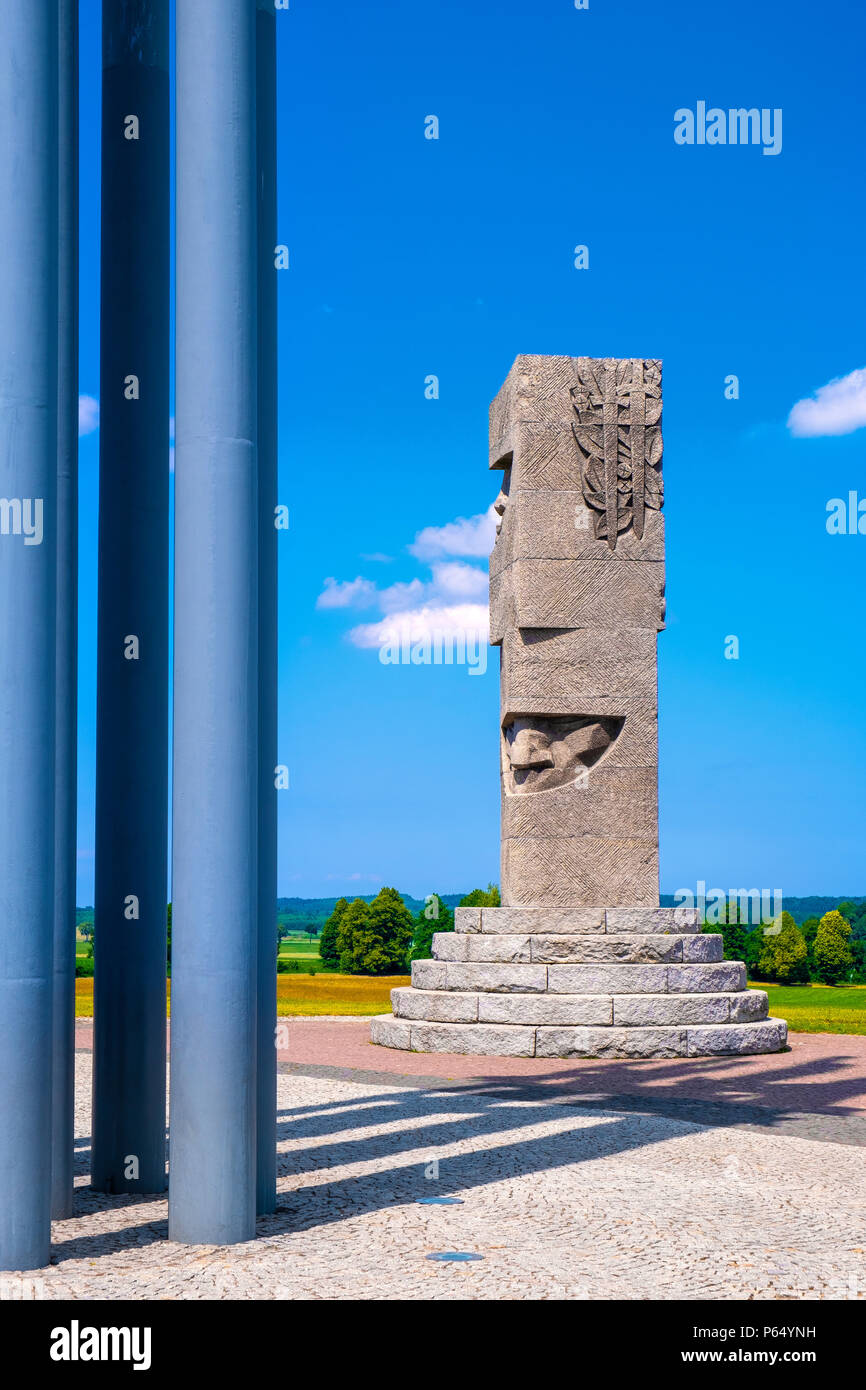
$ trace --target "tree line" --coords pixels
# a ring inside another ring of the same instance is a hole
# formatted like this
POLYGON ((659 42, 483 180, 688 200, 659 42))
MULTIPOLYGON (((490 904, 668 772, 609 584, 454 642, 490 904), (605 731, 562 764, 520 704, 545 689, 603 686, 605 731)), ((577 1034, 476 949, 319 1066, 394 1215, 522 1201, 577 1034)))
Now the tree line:
MULTIPOLYGON (((319 945, 320 957, 326 968, 349 974, 384 975, 406 973, 413 960, 431 958, 433 933, 454 931, 454 912, 439 894, 431 894, 414 917, 397 889, 386 887, 370 902, 358 897, 351 902, 344 898, 339 899, 324 926, 319 945)), ((500 906, 498 886, 489 883, 487 890, 477 888, 462 898, 456 906, 500 906)))
POLYGON ((728 905, 726 919, 716 924, 704 924, 703 931, 723 935, 725 960, 744 960, 750 979, 790 984, 818 983, 832 985, 866 982, 866 914, 860 905, 844 902, 820 917, 812 916, 798 926, 789 912, 783 911, 778 920, 754 927, 740 919, 737 908, 728 905))

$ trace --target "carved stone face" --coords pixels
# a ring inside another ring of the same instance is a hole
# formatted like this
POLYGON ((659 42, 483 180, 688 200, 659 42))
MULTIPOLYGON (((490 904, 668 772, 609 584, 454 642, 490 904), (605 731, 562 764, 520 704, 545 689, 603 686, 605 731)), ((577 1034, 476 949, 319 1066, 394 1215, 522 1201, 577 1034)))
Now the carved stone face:
POLYGON ((618 735, 624 722, 622 718, 595 719, 581 716, 548 716, 533 715, 517 717, 503 727, 503 753, 507 795, 525 795, 541 792, 572 783, 601 758, 618 735))
POLYGON ((501 489, 493 504, 495 512, 499 518, 496 525, 496 535, 500 532, 509 497, 511 478, 511 466, 504 469, 501 489))

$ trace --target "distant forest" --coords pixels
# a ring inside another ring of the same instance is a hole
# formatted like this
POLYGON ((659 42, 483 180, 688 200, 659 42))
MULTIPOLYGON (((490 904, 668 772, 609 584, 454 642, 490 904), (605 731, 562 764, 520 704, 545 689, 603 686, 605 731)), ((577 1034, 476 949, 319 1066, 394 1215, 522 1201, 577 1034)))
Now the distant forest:
MULTIPOLYGON (((844 894, 783 898, 783 908, 791 915, 798 926, 808 919, 822 916, 842 903, 853 904, 861 909, 856 918, 849 917, 855 936, 866 936, 866 896, 844 894)), ((278 921, 291 932, 305 932, 314 925, 319 932, 334 909, 338 898, 314 898, 284 897, 277 900, 278 921)), ((413 916, 417 916, 425 904, 425 900, 403 893, 401 897, 413 916)), ((77 924, 92 923, 94 911, 92 907, 77 908, 77 924)), ((442 903, 452 909, 461 901, 465 893, 440 894, 442 903)), ((675 906, 674 895, 662 894, 660 900, 662 906, 675 906)), ((363 901, 371 903, 376 895, 361 895, 363 901)))
MULTIPOLYGON (((800 897, 782 897, 782 909, 789 913, 799 927, 808 919, 822 917, 828 912, 838 908, 840 904, 853 905, 860 910, 856 913, 846 912, 846 917, 852 927, 855 936, 866 936, 866 897, 847 894, 800 897)), ((674 895, 661 894, 660 899, 661 906, 676 906, 674 895)), ((749 915, 748 921, 753 925, 755 924, 749 915)), ((772 910, 773 900, 771 895, 770 904, 772 910)))

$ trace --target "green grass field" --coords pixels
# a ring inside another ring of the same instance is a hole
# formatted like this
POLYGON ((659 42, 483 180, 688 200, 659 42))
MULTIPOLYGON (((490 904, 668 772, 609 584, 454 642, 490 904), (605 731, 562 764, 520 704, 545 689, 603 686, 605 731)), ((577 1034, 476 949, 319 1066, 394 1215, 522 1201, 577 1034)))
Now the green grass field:
POLYGON ((769 983, 750 982, 750 987, 766 990, 769 997, 770 1014, 787 1020, 790 1032, 857 1034, 866 1036, 866 985, 848 985, 836 987, 817 985, 786 986, 769 983))
POLYGON ((305 937, 303 939, 297 938, 284 939, 280 943, 279 956, 285 958, 292 958, 317 960, 319 956, 319 945, 318 940, 305 937))

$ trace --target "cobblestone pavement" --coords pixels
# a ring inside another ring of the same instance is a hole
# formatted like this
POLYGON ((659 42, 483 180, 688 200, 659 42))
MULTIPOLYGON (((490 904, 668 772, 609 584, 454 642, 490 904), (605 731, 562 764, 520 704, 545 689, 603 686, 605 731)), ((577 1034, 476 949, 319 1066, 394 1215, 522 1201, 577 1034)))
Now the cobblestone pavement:
POLYGON ((88 1185, 90 1054, 78 1053, 79 1139, 76 1217, 54 1225, 53 1265, 35 1275, 46 1298, 231 1299, 545 1299, 839 1299, 866 1298, 866 1184, 860 1115, 819 1115, 834 1131, 810 1137, 727 1114, 722 1122, 699 1123, 670 1112, 671 1095, 652 1100, 553 1091, 500 1077, 496 1083, 372 1071, 383 1049, 369 1049, 368 1071, 283 1061, 279 1083, 279 1211, 259 1222, 257 1240, 229 1248, 183 1247, 168 1241, 166 1200, 93 1194, 88 1185), (437 1263, 426 1257, 439 1250, 482 1254, 478 1261, 437 1263), (418 1199, 454 1194, 459 1205, 424 1205, 418 1199))

